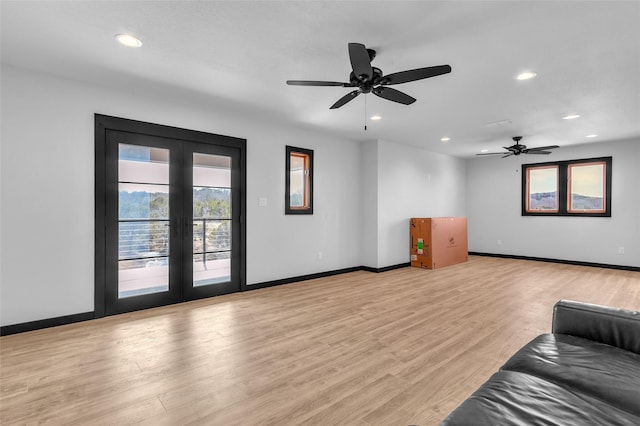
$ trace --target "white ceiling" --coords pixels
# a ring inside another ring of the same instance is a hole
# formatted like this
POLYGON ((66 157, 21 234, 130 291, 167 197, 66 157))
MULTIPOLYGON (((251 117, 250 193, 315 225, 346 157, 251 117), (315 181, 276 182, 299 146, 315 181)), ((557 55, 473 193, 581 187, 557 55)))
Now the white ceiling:
POLYGON ((498 151, 511 144, 511 136, 524 135, 523 143, 530 147, 554 144, 562 146, 640 137, 640 1, 341 1, 337 2, 209 1, 73 1, 2 1, 2 62, 127 90, 148 91, 186 97, 198 102, 222 103, 273 121, 321 129, 355 140, 382 139, 467 158, 484 149, 498 151), (454 70, 449 74, 393 87, 419 99, 410 107, 367 95, 367 115, 379 114, 384 118, 376 122, 368 121, 368 131, 364 132, 365 96, 361 96, 339 109, 329 111, 329 106, 352 89, 336 87, 287 87, 286 79, 348 81, 350 66, 346 43, 359 42, 378 51, 373 64, 387 73, 448 63, 454 70), (114 42, 115 33, 133 33, 145 43, 141 49, 128 49, 114 42), (528 81, 517 81, 514 76, 524 70, 535 70, 539 77, 528 81), (568 112, 582 115, 576 120, 562 120, 568 112), (507 124, 492 127, 487 124, 510 119, 507 124), (444 135, 452 138, 448 143, 439 141, 444 135), (593 132, 600 137, 586 139, 593 132))

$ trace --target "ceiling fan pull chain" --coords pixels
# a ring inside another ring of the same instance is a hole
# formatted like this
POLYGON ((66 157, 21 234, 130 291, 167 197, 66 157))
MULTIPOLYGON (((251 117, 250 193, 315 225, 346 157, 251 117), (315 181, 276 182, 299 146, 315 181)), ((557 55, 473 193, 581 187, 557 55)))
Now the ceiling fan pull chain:
POLYGON ((367 96, 368 95, 364 94, 364 106, 365 104, 364 113, 364 130, 367 131, 367 96))

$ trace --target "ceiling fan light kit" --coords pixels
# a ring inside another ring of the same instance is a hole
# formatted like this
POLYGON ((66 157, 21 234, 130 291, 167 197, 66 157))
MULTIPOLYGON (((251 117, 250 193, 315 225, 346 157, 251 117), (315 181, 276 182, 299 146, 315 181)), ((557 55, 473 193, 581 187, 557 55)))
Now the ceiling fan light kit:
POLYGON ((381 98, 406 105, 414 103, 416 99, 398 90, 385 86, 400 84, 437 76, 451 72, 451 66, 444 65, 421 68, 393 73, 385 76, 381 69, 372 66, 371 62, 376 56, 375 50, 368 49, 362 43, 348 43, 348 51, 352 69, 348 83, 339 82, 304 80, 286 80, 287 85, 302 86, 321 86, 352 87, 357 89, 349 92, 332 105, 329 109, 338 109, 361 94, 372 93, 381 98))

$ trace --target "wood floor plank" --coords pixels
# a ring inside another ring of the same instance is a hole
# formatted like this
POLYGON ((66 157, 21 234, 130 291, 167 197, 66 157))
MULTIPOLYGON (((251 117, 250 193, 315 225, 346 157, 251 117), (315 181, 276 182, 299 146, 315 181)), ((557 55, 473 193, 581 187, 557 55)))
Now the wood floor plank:
POLYGON ((134 424, 289 425, 306 424, 372 426, 384 425, 437 424, 506 361, 517 349, 540 333, 550 332, 552 305, 562 298, 640 310, 640 273, 634 272, 519 260, 470 256, 469 262, 435 270, 405 268, 377 274, 363 271, 136 312, 0 338, 0 424, 134 424))

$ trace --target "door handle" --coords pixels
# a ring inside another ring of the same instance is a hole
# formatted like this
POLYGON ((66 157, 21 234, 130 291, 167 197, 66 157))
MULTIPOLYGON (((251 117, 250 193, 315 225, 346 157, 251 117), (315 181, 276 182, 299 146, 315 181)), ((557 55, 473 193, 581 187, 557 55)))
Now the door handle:
POLYGON ((171 226, 173 231, 173 233, 172 231, 174 237, 178 237, 179 235, 179 218, 174 217, 172 220, 171 226))
POLYGON ((184 236, 189 238, 191 229, 190 229, 192 225, 188 219, 188 218, 185 217, 183 220, 184 224, 184 236))

